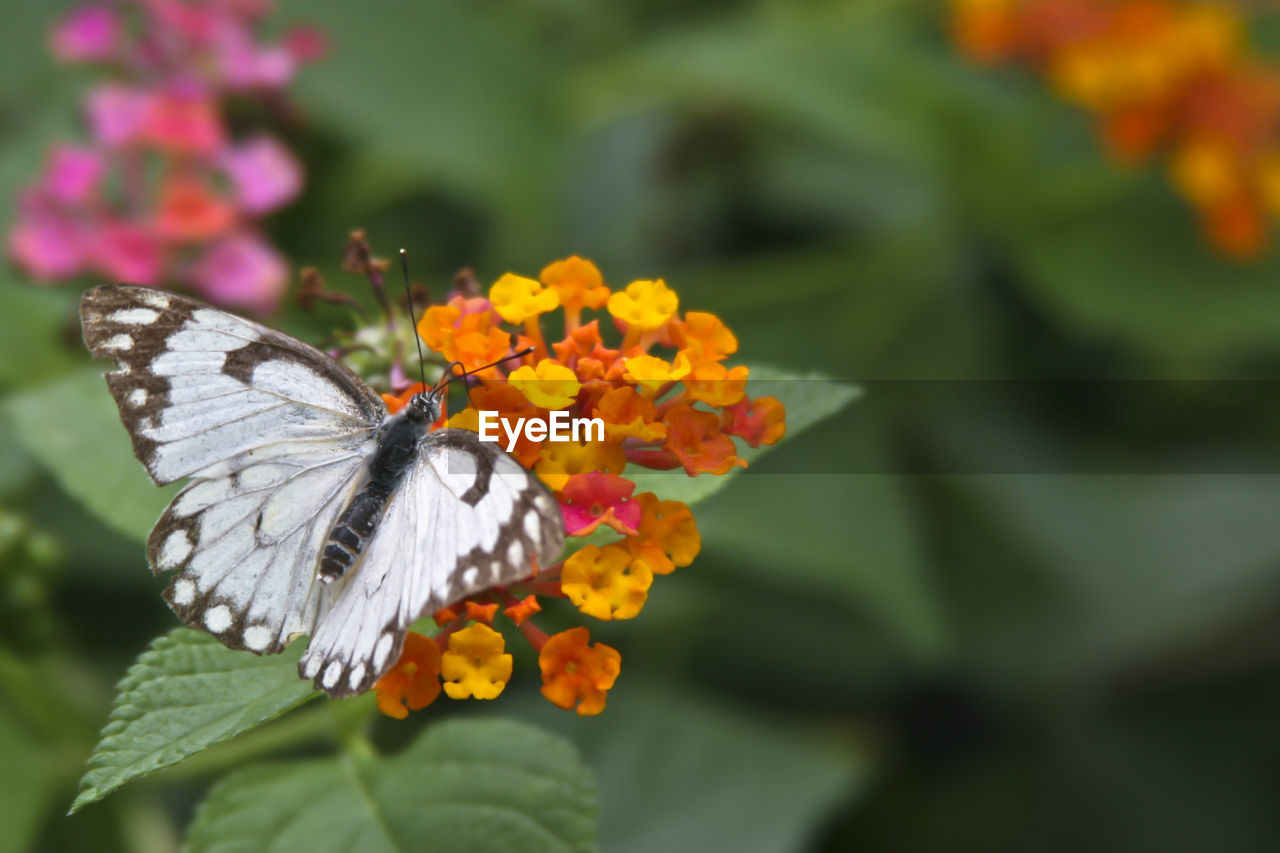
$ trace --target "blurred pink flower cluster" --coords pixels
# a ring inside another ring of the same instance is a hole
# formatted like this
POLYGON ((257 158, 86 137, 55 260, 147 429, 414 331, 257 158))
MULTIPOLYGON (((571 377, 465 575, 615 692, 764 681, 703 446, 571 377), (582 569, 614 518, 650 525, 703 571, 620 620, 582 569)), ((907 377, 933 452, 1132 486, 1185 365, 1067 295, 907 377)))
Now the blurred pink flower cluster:
POLYGON ((116 281, 148 285, 185 283, 213 302, 265 312, 275 307, 287 283, 289 265, 259 230, 261 217, 291 202, 301 190, 304 170, 282 141, 260 130, 233 137, 223 110, 231 99, 248 96, 276 106, 300 66, 325 52, 325 39, 310 27, 290 30, 276 44, 262 41, 255 29, 272 8, 271 0, 115 0, 78 6, 56 24, 49 44, 62 62, 99 64, 111 77, 92 86, 84 102, 90 143, 57 143, 50 148, 42 174, 22 191, 8 239, 9 254, 31 277, 52 282, 87 272, 116 281))

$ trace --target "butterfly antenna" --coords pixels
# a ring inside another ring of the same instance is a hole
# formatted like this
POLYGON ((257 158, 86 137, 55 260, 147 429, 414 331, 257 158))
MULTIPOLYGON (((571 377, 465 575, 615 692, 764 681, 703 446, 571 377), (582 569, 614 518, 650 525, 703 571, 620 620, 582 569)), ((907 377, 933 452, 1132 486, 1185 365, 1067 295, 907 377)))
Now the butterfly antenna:
POLYGON ((535 351, 534 346, 529 346, 524 349, 472 370, 466 370, 464 367, 461 373, 456 374, 452 372, 454 365, 462 366, 461 362, 454 362, 449 365, 447 369, 448 378, 444 385, 458 379, 464 379, 469 376, 480 372, 486 369, 510 360, 521 358, 535 351))
POLYGON ((414 313, 413 298, 409 283, 409 276, 406 250, 402 248, 399 250, 403 278, 411 321, 412 333, 418 350, 422 383, 424 389, 428 387, 426 382, 425 371, 425 361, 420 338, 414 313))

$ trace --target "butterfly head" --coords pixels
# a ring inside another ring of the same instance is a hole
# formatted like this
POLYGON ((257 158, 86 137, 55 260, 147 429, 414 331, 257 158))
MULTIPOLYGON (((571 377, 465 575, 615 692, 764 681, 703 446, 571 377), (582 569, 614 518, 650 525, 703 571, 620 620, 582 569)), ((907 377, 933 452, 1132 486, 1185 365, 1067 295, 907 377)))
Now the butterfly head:
POLYGON ((443 388, 434 388, 429 391, 413 395, 404 410, 405 416, 412 420, 428 424, 433 423, 441 417, 441 405, 440 400, 443 393, 443 388))

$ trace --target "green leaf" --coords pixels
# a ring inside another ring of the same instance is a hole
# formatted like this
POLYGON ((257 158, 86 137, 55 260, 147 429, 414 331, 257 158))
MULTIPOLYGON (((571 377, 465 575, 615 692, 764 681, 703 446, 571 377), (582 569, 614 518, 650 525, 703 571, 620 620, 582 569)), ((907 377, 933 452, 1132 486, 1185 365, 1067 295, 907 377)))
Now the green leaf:
POLYGON ((951 571, 965 582, 967 596, 955 595, 952 605, 979 653, 991 664, 1041 673, 1098 672, 1190 647, 1231 630, 1280 592, 1280 536, 1272 510, 1280 496, 1275 478, 1226 475, 997 476, 953 478, 949 500, 983 514, 984 541, 1002 534, 1028 557, 1014 572, 989 565, 983 559, 962 557, 952 563, 951 571), (1019 596, 1017 609, 1006 607, 1001 622, 986 591, 995 588, 1019 596))
POLYGON ((31 457, 17 441, 11 418, 6 410, 0 407, 0 444, 6 448, 6 452, 0 456, 0 497, 7 498, 26 486, 37 469, 31 457))
POLYGON ((689 105, 723 102, 750 110, 759 118, 793 128, 865 157, 870 156, 895 165, 909 165, 918 174, 928 169, 940 150, 937 135, 917 109, 903 109, 904 99, 912 90, 903 83, 920 75, 914 67, 922 53, 873 3, 829 13, 781 15, 774 9, 749 8, 739 14, 680 29, 665 29, 630 52, 608 56, 606 61, 581 73, 582 100, 603 114, 650 103, 689 105))
POLYGON ((595 718, 581 718, 552 707, 540 697, 530 697, 526 715, 575 740, 596 776, 600 791, 601 847, 611 853, 626 853, 661 850, 729 850, 741 853, 806 849, 812 831, 841 804, 858 795, 870 776, 872 763, 867 746, 840 728, 824 728, 803 717, 766 716, 712 700, 689 688, 640 679, 624 670, 604 713, 595 718))
POLYGON ((55 778, 52 772, 51 751, 40 745, 4 703, 0 701, 0 756, 3 756, 5 772, 0 775, 0 825, 5 829, 0 834, 0 853, 19 853, 26 850, 40 823, 46 816, 49 797, 55 778))
MULTIPOLYGON (((950 639, 940 593, 931 577, 917 519, 913 517, 904 481, 885 475, 773 474, 742 479, 729 493, 699 508, 696 515, 705 550, 693 569, 724 568, 715 575, 737 587, 750 583, 782 600, 814 595, 844 614, 857 614, 915 661, 936 659, 948 648, 950 639)), ((786 660, 792 648, 785 639, 767 643, 778 657, 786 660)), ((827 657, 814 662, 819 675, 832 659, 827 657)), ((808 633, 796 639, 801 645, 812 640, 808 633)), ((803 669, 802 654, 794 665, 803 669)))
POLYGON ((0 386, 15 386, 30 385, 61 373, 77 362, 74 351, 64 343, 64 333, 74 312, 72 307, 78 294, 68 289, 39 288, 33 285, 19 283, 10 278, 0 276, 0 386))
POLYGON ((1178 363, 1210 362, 1233 354, 1267 350, 1280 334, 1280 253, 1274 252, 1253 261, 1232 261, 1213 251, 1195 229, 1192 214, 1166 190, 1148 185, 1113 203, 1073 212, 1071 217, 1042 222, 1032 232, 1017 236, 1013 250, 1023 265, 1026 285, 1059 317, 1090 332, 1115 336, 1178 363))
POLYGON ((403 753, 387 759, 355 754, 308 762, 267 764, 236 773, 217 785, 196 813, 188 841, 191 853, 248 853, 299 850, 321 853, 357 849, 371 853, 402 851, 582 851, 595 849, 595 793, 592 778, 569 743, 525 724, 498 720, 451 720, 432 726, 403 753))
POLYGON ((177 489, 173 486, 159 489, 152 484, 141 464, 134 459, 129 438, 99 371, 78 372, 44 386, 14 395, 6 404, 19 437, 29 452, 51 472, 62 488, 108 526, 131 538, 143 540, 177 489))
MULTIPOLYGON (((776 445, 751 448, 740 445, 739 455, 751 465, 772 449, 840 410, 860 396, 861 389, 852 383, 836 381, 815 372, 801 374, 766 366, 752 366, 747 389, 751 397, 774 396, 786 407, 787 433, 776 445)), ((681 470, 670 472, 628 472, 628 478, 635 482, 637 493, 652 491, 664 500, 678 500, 690 505, 705 499, 720 490, 743 469, 733 468, 723 476, 703 474, 690 478, 681 470)))
POLYGON ((101 798, 132 779, 175 764, 200 751, 276 717, 315 696, 311 683, 297 677, 296 666, 304 645, 296 644, 279 656, 263 656, 227 649, 205 634, 180 627, 155 640, 121 680, 110 718, 92 755, 71 812, 101 798))
POLYGON ((334 132, 352 141, 353 161, 337 183, 346 192, 339 204, 349 222, 351 204, 405 197, 407 188, 449 191, 470 202, 481 201, 487 212, 502 220, 499 230, 505 240, 525 250, 542 242, 551 223, 545 212, 551 182, 563 163, 565 123, 555 102, 551 57, 529 31, 503 10, 476 4, 398 2, 385 3, 375 15, 358 3, 311 4, 306 11, 308 20, 339 39, 333 55, 299 76, 298 97, 310 114, 326 120, 334 132), (412 80, 431 82, 415 89, 413 109, 405 109, 404 84, 412 80), (395 115, 396 132, 386 133, 386 120, 395 115))

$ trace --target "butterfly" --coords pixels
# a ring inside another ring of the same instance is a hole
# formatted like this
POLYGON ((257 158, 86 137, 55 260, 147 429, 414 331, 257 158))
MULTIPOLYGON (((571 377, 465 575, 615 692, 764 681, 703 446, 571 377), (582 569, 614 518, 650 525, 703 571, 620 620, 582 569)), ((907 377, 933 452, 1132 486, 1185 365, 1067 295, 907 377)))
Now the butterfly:
POLYGON ((137 455, 157 485, 188 479, 149 534, 146 552, 153 573, 174 573, 162 596, 184 623, 211 634, 228 647, 264 654, 279 653, 297 635, 311 637, 297 671, 333 697, 367 691, 399 658, 406 632, 414 620, 483 590, 516 582, 558 558, 563 545, 563 520, 552 493, 508 454, 464 429, 430 427, 439 418, 446 382, 415 396, 399 413, 391 416, 381 397, 350 369, 298 339, 183 296, 144 287, 108 284, 86 291, 79 306, 84 339, 94 357, 115 359, 117 369, 104 375, 137 455))

